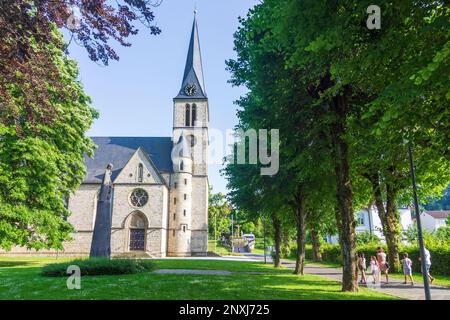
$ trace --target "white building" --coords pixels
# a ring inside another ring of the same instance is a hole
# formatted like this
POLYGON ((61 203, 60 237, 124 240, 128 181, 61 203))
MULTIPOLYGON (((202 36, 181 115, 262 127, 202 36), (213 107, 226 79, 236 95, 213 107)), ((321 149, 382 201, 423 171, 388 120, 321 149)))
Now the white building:
POLYGON ((450 210, 446 210, 448 211, 424 211, 420 216, 421 218, 422 228, 430 232, 437 230, 437 229, 446 225, 446 220, 450 214, 450 210))
MULTIPOLYGON (((382 225, 378 213, 376 206, 372 206, 361 210, 357 213, 356 218, 357 223, 356 226, 356 234, 362 233, 367 231, 375 235, 382 240, 384 240, 382 225)), ((409 226, 413 223, 411 213, 410 207, 402 207, 398 208, 400 219, 400 224, 403 231, 407 230, 409 226)), ((331 236, 327 236, 327 243, 338 243, 338 237, 335 235, 331 236)))

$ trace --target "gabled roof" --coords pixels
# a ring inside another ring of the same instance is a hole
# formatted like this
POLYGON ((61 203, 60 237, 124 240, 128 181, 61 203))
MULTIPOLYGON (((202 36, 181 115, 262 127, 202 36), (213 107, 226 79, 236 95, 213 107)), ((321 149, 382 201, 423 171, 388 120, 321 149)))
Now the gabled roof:
POLYGON ((425 213, 431 216, 436 219, 446 219, 450 214, 450 210, 433 210, 429 211, 425 211, 425 213))
POLYGON ((195 14, 189 46, 185 69, 182 84, 179 93, 175 99, 207 99, 206 92, 204 81, 202 62, 199 38, 196 14, 195 14), (193 84, 196 86, 197 90, 195 94, 190 96, 186 94, 185 89, 188 84, 193 84))
POLYGON ((159 172, 173 172, 171 153, 173 145, 172 141, 170 137, 92 137, 92 141, 98 146, 95 150, 93 159, 85 155, 85 163, 87 170, 87 174, 84 183, 101 183, 106 167, 109 163, 113 163, 113 170, 111 178, 114 181, 118 175, 128 162, 140 146, 152 161, 159 172))

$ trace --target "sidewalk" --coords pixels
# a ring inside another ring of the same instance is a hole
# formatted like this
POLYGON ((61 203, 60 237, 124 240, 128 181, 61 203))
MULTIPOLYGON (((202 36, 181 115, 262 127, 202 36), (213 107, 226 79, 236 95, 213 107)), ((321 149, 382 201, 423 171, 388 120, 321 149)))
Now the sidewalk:
MULTIPOLYGON (((416 284, 412 286, 408 284, 404 285, 402 280, 391 278, 389 279, 390 283, 388 284, 383 283, 386 278, 382 277, 382 282, 380 287, 373 288, 369 283, 369 288, 377 291, 406 299, 415 300, 424 300, 424 289, 422 284, 416 284)), ((305 265, 304 272, 308 274, 318 275, 341 282, 342 278, 342 270, 339 268, 328 267, 311 263, 305 265)), ((450 300, 450 288, 432 285, 431 288, 431 294, 432 300, 450 300)), ((249 254, 245 254, 246 257, 261 261, 264 259, 263 255, 249 254)), ((296 263, 290 261, 282 260, 283 267, 294 268, 296 263)), ((270 257, 267 257, 267 260, 270 264, 272 261, 270 257)), ((372 276, 368 275, 368 281, 372 281, 372 276)), ((366 285, 360 285, 361 286, 366 287, 366 285)))

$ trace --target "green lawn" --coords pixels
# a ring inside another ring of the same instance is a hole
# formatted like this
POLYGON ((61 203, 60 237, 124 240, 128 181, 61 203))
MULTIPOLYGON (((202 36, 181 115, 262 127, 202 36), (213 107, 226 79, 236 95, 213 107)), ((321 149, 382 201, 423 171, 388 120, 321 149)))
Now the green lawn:
POLYGON ((231 249, 227 247, 220 245, 219 241, 218 240, 215 246, 214 242, 216 241, 212 240, 208 240, 208 251, 210 252, 214 252, 221 255, 230 255, 231 253, 231 249))
MULTIPOLYGON (((442 275, 434 275, 435 281, 433 281, 433 285, 445 286, 449 286, 450 288, 450 276, 442 275)), ((413 273, 413 278, 416 283, 423 283, 423 277, 421 273, 413 273)), ((390 274, 390 278, 391 277, 398 279, 404 279, 404 277, 403 273, 399 273, 395 274, 390 274)), ((408 281, 409 283, 409 278, 408 281)))
MULTIPOLYGON (((291 274, 291 270, 285 269, 274 269, 271 265, 267 265, 257 262, 252 262, 205 260, 155 260, 156 268, 228 270, 234 272, 232 275, 188 275, 158 274, 150 272, 131 275, 111 276, 90 276, 82 277, 81 284, 82 290, 68 290, 66 286, 66 278, 49 278, 41 275, 41 267, 46 264, 55 262, 54 258, 0 258, 0 299, 201 299, 205 300, 238 299, 397 299, 368 289, 362 289, 357 293, 346 293, 340 292, 340 283, 320 277, 311 275, 297 276, 291 274)), ((69 259, 57 259, 61 262, 69 259)))

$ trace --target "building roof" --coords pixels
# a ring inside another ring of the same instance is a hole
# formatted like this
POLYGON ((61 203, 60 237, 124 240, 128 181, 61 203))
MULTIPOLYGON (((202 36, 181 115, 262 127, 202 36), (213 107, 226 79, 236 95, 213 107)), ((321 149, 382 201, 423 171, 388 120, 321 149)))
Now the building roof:
POLYGON ((101 183, 107 166, 109 163, 113 164, 113 169, 111 178, 113 182, 139 147, 144 150, 160 172, 173 172, 173 167, 171 157, 171 153, 173 145, 171 137, 92 137, 92 141, 98 146, 95 150, 93 159, 85 155, 85 163, 87 170, 87 174, 84 183, 101 183))
POLYGON ((436 219, 446 219, 450 214, 450 210, 433 210, 429 211, 425 211, 425 213, 431 216, 436 219))
POLYGON ((195 13, 194 20, 191 35, 185 69, 182 84, 179 93, 175 99, 207 99, 206 92, 204 81, 202 62, 199 38, 196 15, 195 13), (190 84, 194 84, 197 89, 194 95, 187 95, 185 91, 186 86, 190 84))

